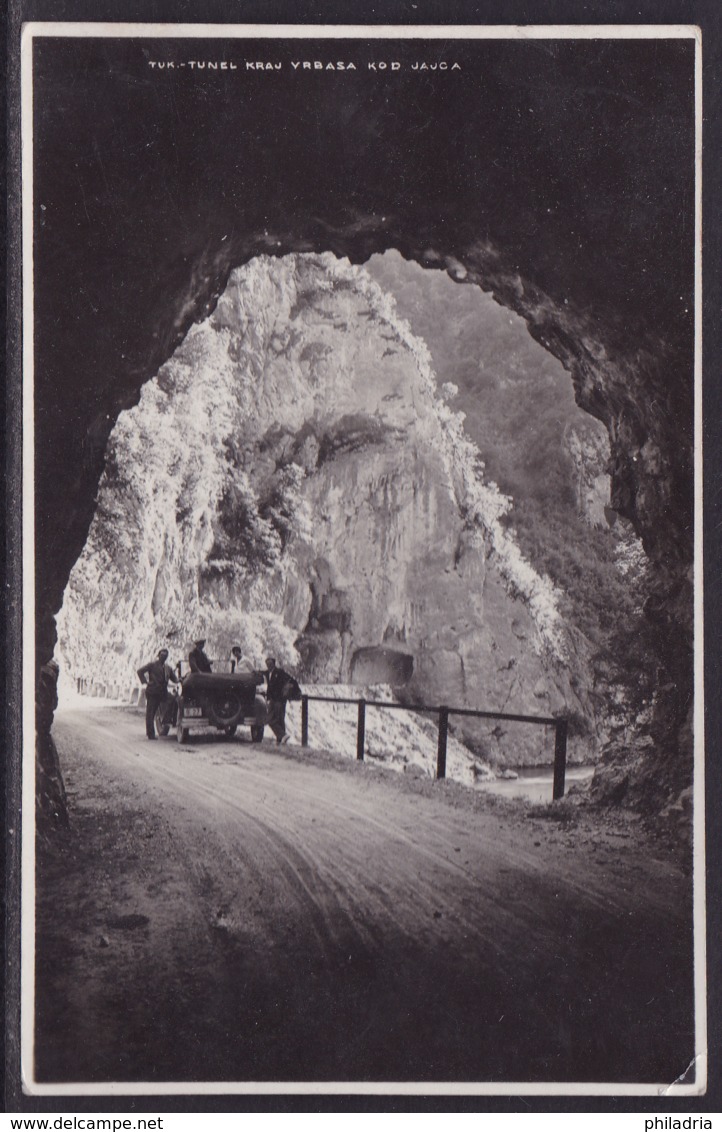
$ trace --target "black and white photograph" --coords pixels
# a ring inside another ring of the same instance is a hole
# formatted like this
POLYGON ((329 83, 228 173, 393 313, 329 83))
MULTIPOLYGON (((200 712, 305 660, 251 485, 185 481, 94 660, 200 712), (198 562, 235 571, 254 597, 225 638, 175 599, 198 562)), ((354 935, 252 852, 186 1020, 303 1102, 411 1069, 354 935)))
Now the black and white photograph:
POLYGON ((283 1092, 700 1096, 706 1084, 706 1021, 701 613, 700 34, 696 27, 377 27, 27 23, 22 48, 24 495, 24 684, 22 1046, 24 1088, 31 1096, 283 1092))

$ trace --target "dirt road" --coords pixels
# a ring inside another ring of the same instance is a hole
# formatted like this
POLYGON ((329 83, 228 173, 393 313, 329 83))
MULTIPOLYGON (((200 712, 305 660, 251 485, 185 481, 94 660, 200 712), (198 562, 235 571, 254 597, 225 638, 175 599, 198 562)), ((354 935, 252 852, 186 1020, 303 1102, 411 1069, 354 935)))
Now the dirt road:
POLYGON ((568 814, 561 820, 546 820, 523 805, 321 754, 208 737, 180 746, 173 740, 145 741, 141 716, 121 708, 61 714, 54 728, 69 795, 72 828, 56 833, 39 854, 36 1072, 39 1080, 94 1081, 129 1080, 656 1081, 667 1084, 683 1073, 692 1056, 690 882, 644 833, 635 819, 568 814))

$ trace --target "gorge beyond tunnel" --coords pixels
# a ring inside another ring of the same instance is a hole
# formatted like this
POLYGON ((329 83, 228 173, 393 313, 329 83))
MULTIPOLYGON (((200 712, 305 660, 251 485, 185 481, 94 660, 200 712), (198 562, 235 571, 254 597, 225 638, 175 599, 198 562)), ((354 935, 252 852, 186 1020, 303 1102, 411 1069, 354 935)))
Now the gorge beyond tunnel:
MULTIPOLYGON (((73 571, 58 621, 61 686, 103 686, 129 697, 139 662, 165 646, 173 664, 186 662, 193 640, 203 637, 220 668, 235 642, 258 669, 269 652, 313 690, 333 685, 340 694, 376 697, 392 689, 406 701, 548 717, 562 713, 572 721, 572 760, 594 764, 613 738, 635 736, 649 710, 656 659, 640 610, 648 594, 646 559, 628 524, 609 505, 609 442, 603 426, 578 408, 563 366, 528 335, 525 322, 474 287, 461 287, 444 273, 425 271, 392 252, 359 268, 325 253, 256 258, 233 272, 213 311, 195 326, 111 432, 90 535, 73 571)), ((458 773, 469 782, 495 768, 550 763, 553 752, 543 732, 464 722, 456 724, 458 773)), ((371 739, 370 753, 391 752, 426 765, 428 742, 387 730, 371 739)), ((339 743, 328 720, 330 748, 339 743)))
MULTIPOLYGON (((626 43, 455 43, 462 86, 438 90, 405 67, 395 76, 343 75, 308 75, 301 102, 289 65, 273 79, 244 71, 243 95, 180 71, 149 74, 141 46, 107 39, 101 45, 47 38, 35 44, 35 327, 38 662, 51 656, 63 589, 86 538, 110 430, 194 324, 211 312, 232 271, 257 256, 328 250, 357 264, 391 248, 420 263, 479 286, 525 319, 533 336, 570 371, 578 404, 606 425, 610 439, 613 510, 633 522, 653 566, 647 610, 658 636, 664 694, 646 746, 616 789, 660 803, 688 784, 691 772, 692 257, 689 232, 693 190, 692 43, 626 43), (69 65, 79 77, 58 106, 42 94, 69 65), (624 97, 610 77, 625 73, 624 97)), ((282 64, 294 57, 298 47, 280 40, 272 45, 282 64)), ((418 44, 395 44, 409 68, 418 44)), ((360 58, 367 44, 347 45, 360 58)))

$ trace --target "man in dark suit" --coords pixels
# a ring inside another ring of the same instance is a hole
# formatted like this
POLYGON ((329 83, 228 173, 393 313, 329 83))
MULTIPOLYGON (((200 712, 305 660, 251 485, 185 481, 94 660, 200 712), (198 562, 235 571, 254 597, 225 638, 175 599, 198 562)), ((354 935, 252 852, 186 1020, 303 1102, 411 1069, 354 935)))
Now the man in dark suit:
POLYGON ((155 727, 155 716, 158 708, 168 697, 168 681, 179 682, 172 668, 167 663, 168 649, 161 649, 158 653, 158 659, 138 669, 137 674, 141 682, 146 688, 146 735, 149 740, 156 740, 155 727))
POLYGON ((300 687, 295 679, 276 665, 275 657, 266 657, 267 705, 268 709, 267 722, 276 737, 277 744, 282 744, 288 742, 285 726, 285 718, 286 704, 289 699, 298 699, 301 695, 300 687))

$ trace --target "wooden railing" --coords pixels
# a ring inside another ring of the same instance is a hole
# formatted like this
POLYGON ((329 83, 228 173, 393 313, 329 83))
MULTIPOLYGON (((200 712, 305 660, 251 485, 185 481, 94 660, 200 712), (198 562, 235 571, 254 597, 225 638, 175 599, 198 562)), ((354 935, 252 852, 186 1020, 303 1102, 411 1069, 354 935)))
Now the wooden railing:
POLYGON ((451 715, 551 726, 555 727, 555 748, 552 798, 556 800, 564 796, 566 771, 568 719, 560 717, 547 717, 493 712, 442 705, 438 707, 420 704, 404 704, 391 702, 341 697, 316 696, 304 694, 301 700, 301 742, 303 747, 309 747, 309 702, 319 702, 337 704, 357 705, 357 759, 361 762, 364 758, 366 743, 365 736, 366 708, 371 707, 384 710, 397 710, 436 715, 438 720, 437 779, 446 778, 446 771, 449 719, 451 715))

